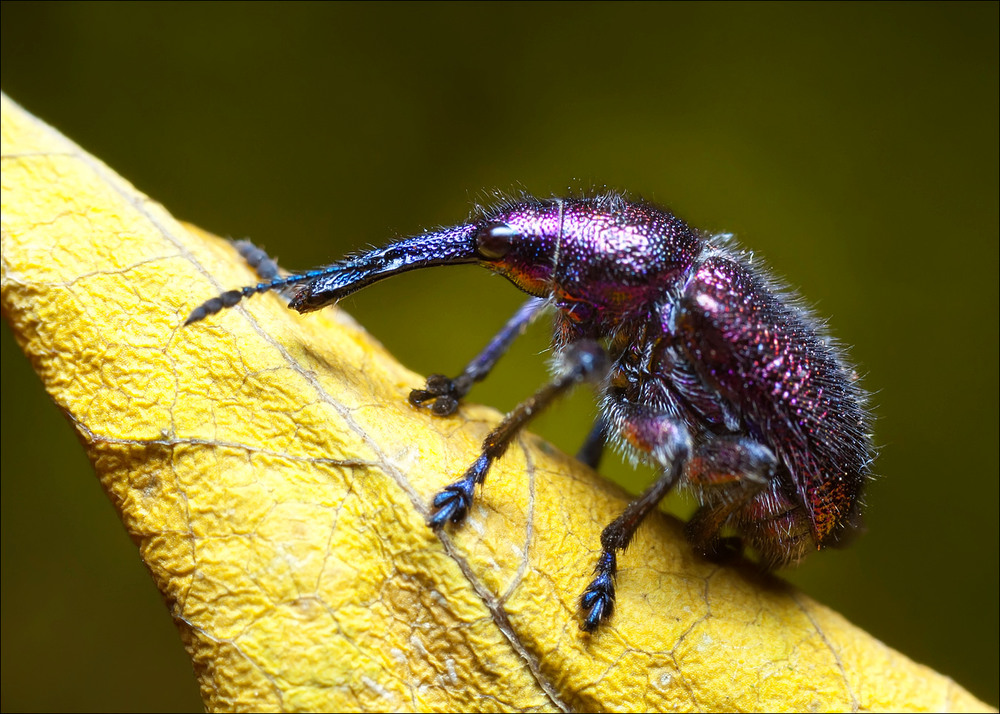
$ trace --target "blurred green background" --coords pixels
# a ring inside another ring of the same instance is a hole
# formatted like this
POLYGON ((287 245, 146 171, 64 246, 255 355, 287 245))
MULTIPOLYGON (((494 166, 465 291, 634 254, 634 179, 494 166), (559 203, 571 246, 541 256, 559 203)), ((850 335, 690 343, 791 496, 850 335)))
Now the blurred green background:
MULTIPOLYGON (((881 454, 868 497, 868 534, 847 551, 819 554, 785 576, 891 646, 941 671, 992 704, 998 703, 998 4, 534 4, 442 5, 72 4, 2 4, 2 87, 10 96, 103 160, 179 217, 226 236, 252 238, 294 269, 326 263, 353 249, 430 226, 462 221, 484 190, 521 186, 542 196, 594 184, 625 188, 664 203, 699 228, 733 231, 818 307, 857 360, 876 399, 881 454)), ((197 710, 201 706, 189 663, 160 599, 75 439, 4 328, 2 338, 2 709, 7 710, 197 710)), ((342 303, 407 365, 422 372, 459 370, 519 303, 521 298, 506 282, 473 268, 405 275, 342 303)), ((539 324, 471 398, 506 410, 542 382, 547 334, 539 324)), ((534 426, 566 451, 575 451, 593 415, 592 396, 581 392, 534 426)), ((611 460, 605 471, 635 491, 651 477, 611 460)), ((691 505, 674 501, 670 508, 685 516, 691 505)))

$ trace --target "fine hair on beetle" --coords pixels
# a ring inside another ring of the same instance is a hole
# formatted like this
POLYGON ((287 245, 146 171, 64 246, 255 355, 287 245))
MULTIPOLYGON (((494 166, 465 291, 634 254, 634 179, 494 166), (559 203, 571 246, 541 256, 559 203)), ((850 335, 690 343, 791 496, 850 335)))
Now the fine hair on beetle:
POLYGON ((608 442, 657 471, 654 482, 602 531, 594 576, 580 598, 582 629, 595 631, 614 612, 617 554, 626 548, 644 519, 675 486, 690 490, 700 505, 684 529, 693 550, 710 559, 732 558, 748 545, 766 568, 794 565, 812 551, 845 544, 859 526, 863 492, 875 455, 868 399, 843 349, 814 315, 728 234, 699 233, 666 209, 615 192, 601 195, 540 199, 525 195, 501 200, 460 225, 425 232, 359 253, 325 267, 284 276, 266 254, 248 243, 237 244, 242 255, 258 272, 262 282, 213 297, 191 311, 185 325, 200 321, 259 292, 290 292, 289 307, 303 313, 322 308, 373 283, 418 268, 476 263, 506 278, 529 297, 496 335, 455 378, 436 373, 410 392, 409 403, 439 417, 451 416, 475 382, 483 380, 529 323, 544 311, 553 315, 553 378, 512 410, 486 438, 468 470, 432 498, 429 527, 460 526, 491 467, 530 420, 576 384, 590 381, 598 391, 599 414, 577 457, 596 469, 608 442))

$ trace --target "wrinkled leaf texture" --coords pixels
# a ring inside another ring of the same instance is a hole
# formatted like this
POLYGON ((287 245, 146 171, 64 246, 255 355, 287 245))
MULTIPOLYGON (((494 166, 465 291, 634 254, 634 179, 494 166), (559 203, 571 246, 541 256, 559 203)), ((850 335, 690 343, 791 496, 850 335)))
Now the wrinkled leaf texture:
POLYGON ((777 579, 699 561, 685 545, 679 523, 660 514, 649 519, 622 560, 617 616, 593 637, 579 631, 577 603, 598 553, 600 529, 624 508, 628 496, 530 434, 520 437, 497 467, 466 524, 439 537, 425 526, 429 498, 466 467, 499 414, 482 406, 464 405, 456 417, 439 420, 407 406, 408 388, 422 384, 344 313, 334 309, 303 317, 286 309, 278 296, 264 296, 187 328, 182 325, 192 307, 221 290, 255 281, 229 244, 177 220, 93 157, 4 97, 2 109, 2 303, 4 315, 47 389, 74 426, 177 624, 209 709, 312 710, 961 710, 986 708, 952 681, 905 658, 777 579))

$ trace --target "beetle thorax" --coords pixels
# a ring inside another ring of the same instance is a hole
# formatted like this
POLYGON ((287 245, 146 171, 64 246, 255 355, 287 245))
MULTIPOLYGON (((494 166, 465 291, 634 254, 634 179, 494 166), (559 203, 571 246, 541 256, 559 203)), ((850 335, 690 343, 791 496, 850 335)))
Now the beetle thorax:
POLYGON ((636 204, 628 211, 611 211, 593 200, 567 203, 563 213, 559 243, 553 272, 552 297, 568 325, 575 325, 581 336, 598 337, 606 335, 624 323, 645 319, 664 294, 674 289, 693 263, 702 241, 686 224, 667 212, 636 204))

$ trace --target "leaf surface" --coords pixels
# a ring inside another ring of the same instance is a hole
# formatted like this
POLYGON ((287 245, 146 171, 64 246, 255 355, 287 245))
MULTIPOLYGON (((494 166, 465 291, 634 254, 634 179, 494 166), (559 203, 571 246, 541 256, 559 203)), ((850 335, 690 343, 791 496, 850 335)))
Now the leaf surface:
POLYGON ((340 710, 974 710, 987 708, 951 680, 912 662, 777 579, 707 563, 691 555, 678 522, 660 513, 648 520, 621 561, 617 611, 610 624, 591 637, 580 632, 577 602, 598 556, 600 529, 624 508, 628 496, 531 435, 523 435, 496 466, 465 525, 439 537, 426 527, 427 505, 436 491, 464 471, 499 416, 494 410, 466 404, 454 418, 438 419, 408 406, 406 396, 424 380, 405 369, 343 312, 332 310, 301 317, 269 294, 184 328, 190 309, 226 288, 257 282, 228 243, 178 221, 100 162, 4 97, 2 109, 2 305, 4 315, 53 398, 70 419, 179 627, 209 709, 340 710))

